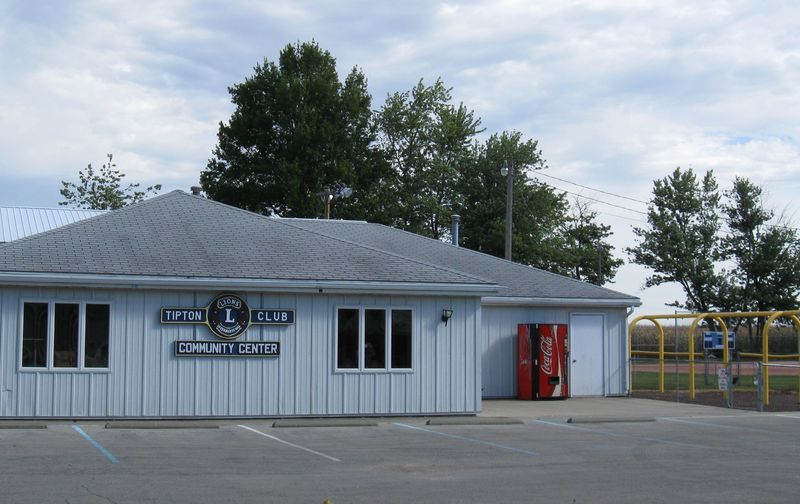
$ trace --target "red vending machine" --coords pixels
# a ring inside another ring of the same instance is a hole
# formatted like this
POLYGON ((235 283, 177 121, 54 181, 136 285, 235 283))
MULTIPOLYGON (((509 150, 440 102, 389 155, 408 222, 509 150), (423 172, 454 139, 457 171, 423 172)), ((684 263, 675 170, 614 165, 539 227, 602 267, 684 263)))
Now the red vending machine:
POLYGON ((567 370, 568 354, 567 333, 567 324, 518 324, 518 399, 528 400, 547 398, 562 398, 569 397, 569 392, 567 370))

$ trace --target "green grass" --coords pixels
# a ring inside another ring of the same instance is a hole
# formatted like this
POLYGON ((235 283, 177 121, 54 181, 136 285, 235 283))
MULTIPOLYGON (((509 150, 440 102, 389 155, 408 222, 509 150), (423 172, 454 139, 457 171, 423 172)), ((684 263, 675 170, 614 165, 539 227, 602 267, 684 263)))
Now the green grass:
MULTIPOLYGON (((634 367, 632 390, 658 390, 659 377, 658 372, 646 371, 637 371, 634 367)), ((665 369, 664 381, 665 385, 665 391, 688 390, 689 378, 689 373, 676 373, 665 369)), ((781 391, 798 391, 798 376, 769 376, 770 390, 781 391)), ((718 380, 716 374, 709 372, 707 383, 704 377, 702 367, 698 366, 701 371, 695 373, 695 384, 696 390, 718 390, 718 380)), ((734 386, 734 390, 756 390, 758 386, 754 385, 754 376, 740 376, 734 386)))

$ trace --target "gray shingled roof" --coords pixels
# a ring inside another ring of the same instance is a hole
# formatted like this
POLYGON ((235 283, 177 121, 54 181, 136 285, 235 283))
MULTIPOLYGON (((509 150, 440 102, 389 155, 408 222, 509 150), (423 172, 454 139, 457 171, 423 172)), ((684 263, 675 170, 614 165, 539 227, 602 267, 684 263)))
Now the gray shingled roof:
POLYGON ((555 274, 378 224, 364 222, 269 218, 175 190, 133 206, 0 245, 0 272, 58 273, 196 278, 389 282, 448 284, 498 285, 502 287, 495 296, 505 298, 593 300, 638 304, 638 298, 555 274))
POLYGON ((492 285, 481 277, 368 246, 344 240, 297 226, 178 191, 174 191, 128 207, 0 245, 0 273, 34 273, 154 276, 158 277, 376 282, 470 285, 485 287, 492 285))
POLYGON ((329 236, 334 236, 429 263, 445 266, 473 275, 480 276, 507 288, 500 291, 496 296, 545 299, 592 299, 627 302, 638 305, 638 298, 594 285, 482 253, 459 247, 379 224, 353 221, 335 221, 300 219, 282 219, 296 228, 305 229, 329 236))

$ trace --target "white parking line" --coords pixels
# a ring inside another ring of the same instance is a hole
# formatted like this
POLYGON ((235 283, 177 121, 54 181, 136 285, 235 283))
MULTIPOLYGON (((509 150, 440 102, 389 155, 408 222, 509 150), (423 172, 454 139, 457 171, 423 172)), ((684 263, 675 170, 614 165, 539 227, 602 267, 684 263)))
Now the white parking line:
POLYGON ((341 462, 341 460, 339 459, 314 450, 309 448, 304 447, 281 439, 272 435, 267 434, 258 430, 245 425, 237 425, 240 427, 247 430, 262 436, 292 447, 311 453, 335 462, 341 462))
POLYGON ((571 424, 567 424, 544 420, 536 419, 531 422, 547 425, 599 434, 613 437, 633 439, 660 443, 683 447, 696 448, 711 449, 712 447, 699 444, 692 444, 656 438, 607 431, 586 427, 581 427, 571 424))
POLYGON ((746 413, 742 414, 714 415, 699 415, 677 416, 670 416, 656 417, 657 420, 666 419, 688 419, 692 420, 699 419, 728 419, 751 418, 763 418, 773 415, 769 413, 746 413))
POLYGON ((749 427, 727 425, 718 423, 698 421, 699 420, 690 420, 679 418, 668 418, 666 417, 659 420, 696 425, 717 428, 730 429, 754 432, 777 434, 777 432, 769 430, 749 427))
POLYGON ((403 423, 395 422, 392 424, 394 425, 408 429, 416 430, 454 439, 485 445, 505 450, 524 454, 534 456, 538 456, 539 454, 535 452, 501 444, 481 440, 458 435, 437 431, 403 423))
POLYGON ((795 414, 787 413, 765 412, 758 412, 760 413, 755 413, 728 415, 705 415, 683 416, 670 416, 656 417, 657 420, 684 420, 699 421, 711 419, 724 419, 728 420, 749 419, 757 418, 761 419, 786 418, 791 418, 800 420, 800 413, 795 414))

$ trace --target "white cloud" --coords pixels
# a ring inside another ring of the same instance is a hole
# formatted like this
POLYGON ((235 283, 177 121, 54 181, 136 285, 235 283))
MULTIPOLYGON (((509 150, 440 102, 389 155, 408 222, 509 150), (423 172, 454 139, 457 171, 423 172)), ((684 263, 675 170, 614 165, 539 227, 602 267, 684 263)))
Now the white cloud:
MULTIPOLYGON (((87 1, 79 3, 16 2, 0 4, 0 110, 0 130, 7 148, 0 150, 0 199, 17 204, 55 205, 59 199, 54 181, 71 178, 88 162, 101 163, 106 152, 113 152, 130 181, 184 188, 195 183, 216 141, 217 124, 232 112, 226 87, 243 80, 264 57, 274 61, 285 44, 314 38, 337 58, 341 74, 358 64, 368 77, 377 109, 387 92, 409 89, 420 77, 431 83, 437 76, 454 89, 454 97, 477 111, 489 133, 512 128, 539 140, 553 174, 606 190, 648 200, 652 179, 663 177, 677 165, 701 171, 714 168, 723 187, 736 175, 748 175, 769 190, 771 203, 791 214, 800 176, 800 31, 796 29, 800 6, 790 1, 713 0, 708 2, 602 1, 527 2, 523 0, 422 2, 324 1, 233 1, 222 3, 167 0, 148 2, 87 1)), ((641 219, 640 215, 596 205, 614 226, 620 246, 631 245, 630 220, 613 218, 610 213, 641 219)), ((638 267, 625 266, 616 288, 637 290, 644 277, 638 267)))

